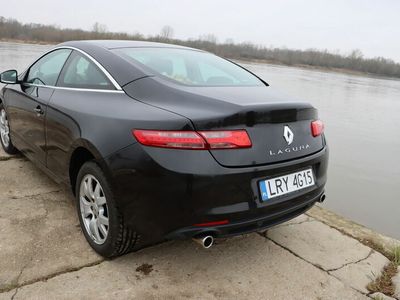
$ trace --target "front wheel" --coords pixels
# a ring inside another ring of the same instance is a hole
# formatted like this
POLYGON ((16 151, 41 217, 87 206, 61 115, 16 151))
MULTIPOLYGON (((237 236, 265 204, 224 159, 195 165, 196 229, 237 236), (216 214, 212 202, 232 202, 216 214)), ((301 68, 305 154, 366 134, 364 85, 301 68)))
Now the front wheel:
POLYGON ((138 237, 136 233, 124 223, 123 217, 118 210, 111 188, 102 170, 95 162, 91 161, 84 164, 80 170, 77 178, 76 193, 78 215, 81 227, 86 239, 92 248, 99 254, 105 257, 109 258, 125 254, 133 249, 136 243, 138 237))
POLYGON ((0 105, 0 140, 2 147, 7 154, 15 154, 19 151, 13 146, 10 136, 10 129, 7 114, 3 104, 1 102, 0 105))

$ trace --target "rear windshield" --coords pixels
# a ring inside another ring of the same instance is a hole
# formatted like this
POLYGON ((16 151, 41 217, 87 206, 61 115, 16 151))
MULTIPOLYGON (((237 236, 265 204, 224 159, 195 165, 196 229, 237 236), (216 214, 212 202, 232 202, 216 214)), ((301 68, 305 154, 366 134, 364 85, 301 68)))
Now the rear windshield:
POLYGON ((158 74, 180 83, 187 85, 200 86, 258 86, 265 85, 258 78, 249 72, 234 64, 213 54, 199 51, 173 48, 121 48, 117 49, 113 49, 114 52, 135 64, 141 64, 145 66, 158 74))

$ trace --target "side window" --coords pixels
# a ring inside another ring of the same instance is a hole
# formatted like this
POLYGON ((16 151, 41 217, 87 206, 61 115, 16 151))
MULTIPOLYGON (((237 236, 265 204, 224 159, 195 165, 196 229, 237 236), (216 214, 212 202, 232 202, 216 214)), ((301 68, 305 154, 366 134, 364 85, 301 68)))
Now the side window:
POLYGON ((78 52, 74 51, 67 63, 61 75, 57 85, 61 87, 79 88, 88 89, 102 89, 111 90, 115 88, 113 86, 102 71, 88 58, 78 52))
POLYGON ((43 57, 33 65, 30 68, 27 74, 26 78, 26 82, 34 84, 51 86, 55 86, 60 73, 66 61, 72 50, 68 49, 62 49, 51 52, 43 57))

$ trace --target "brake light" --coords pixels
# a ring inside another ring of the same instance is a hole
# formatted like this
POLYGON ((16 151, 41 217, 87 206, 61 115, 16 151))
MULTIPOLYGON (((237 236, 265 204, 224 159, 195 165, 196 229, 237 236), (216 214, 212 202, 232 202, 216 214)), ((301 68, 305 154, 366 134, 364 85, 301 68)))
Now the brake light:
POLYGON ((204 139, 197 133, 193 131, 165 131, 143 130, 133 130, 133 134, 138 141, 140 143, 144 145, 149 146, 167 148, 194 149, 206 149, 206 144, 204 139))
POLYGON ((316 137, 320 135, 324 132, 324 124, 321 120, 317 120, 312 122, 311 123, 311 130, 313 137, 316 137))
POLYGON ((203 131, 199 132, 193 131, 170 131, 148 130, 144 130, 134 129, 133 134, 140 144, 155 147, 182 149, 203 150, 214 149, 229 149, 248 148, 252 146, 251 140, 245 130, 221 131, 203 131))
POLYGON ((210 149, 221 149, 244 148, 248 148, 252 146, 250 138, 245 130, 236 130, 232 131, 200 131, 199 134, 206 140, 208 145, 210 149))

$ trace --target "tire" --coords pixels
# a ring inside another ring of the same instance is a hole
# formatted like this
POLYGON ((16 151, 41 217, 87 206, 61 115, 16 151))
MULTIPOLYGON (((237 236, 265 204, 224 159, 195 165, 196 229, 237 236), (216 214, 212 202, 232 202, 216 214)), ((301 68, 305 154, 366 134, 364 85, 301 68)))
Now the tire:
POLYGON ((5 109, 3 103, 0 103, 0 142, 4 151, 8 154, 12 155, 18 153, 18 151, 14 146, 11 140, 10 133, 10 128, 8 123, 7 114, 5 109))
POLYGON ((94 250, 103 257, 110 258, 122 255, 133 250, 138 240, 138 236, 136 232, 127 226, 124 222, 122 215, 119 211, 110 185, 104 173, 98 165, 93 161, 89 161, 82 166, 78 174, 76 183, 76 199, 78 215, 81 227, 87 241, 94 250), (108 218, 108 227, 104 224, 108 218))

